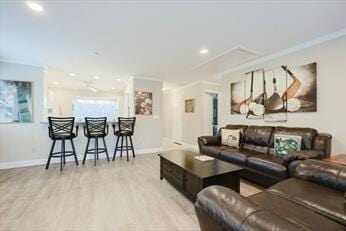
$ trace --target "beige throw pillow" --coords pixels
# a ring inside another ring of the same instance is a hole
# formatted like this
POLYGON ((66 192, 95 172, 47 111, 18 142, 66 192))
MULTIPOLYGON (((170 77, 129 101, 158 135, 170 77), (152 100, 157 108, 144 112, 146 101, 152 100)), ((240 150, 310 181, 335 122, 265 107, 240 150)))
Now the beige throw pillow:
POLYGON ((221 143, 224 145, 230 146, 239 149, 240 137, 240 129, 221 129, 221 143))

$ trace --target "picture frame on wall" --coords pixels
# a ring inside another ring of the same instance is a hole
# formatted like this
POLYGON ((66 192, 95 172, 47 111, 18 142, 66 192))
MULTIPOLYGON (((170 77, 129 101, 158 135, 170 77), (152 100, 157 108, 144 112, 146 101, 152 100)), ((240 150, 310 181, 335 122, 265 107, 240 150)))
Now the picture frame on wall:
POLYGON ((151 92, 139 91, 135 91, 134 97, 135 105, 135 115, 152 115, 153 113, 153 93, 151 92))
POLYGON ((185 102, 185 113, 194 113, 195 111, 195 99, 193 98, 191 99, 186 99, 185 102))
POLYGON ((244 99, 243 104, 241 107, 241 113, 246 115, 246 119, 263 119, 265 110, 264 107, 265 98, 264 81, 264 69, 259 69, 246 73, 244 83, 245 87, 245 101, 244 99))
POLYGON ((264 86, 266 98, 264 105, 265 110, 264 117, 264 121, 269 122, 287 122, 287 94, 288 90, 287 85, 287 66, 281 66, 275 68, 269 69, 265 71, 264 86))
POLYGON ((29 123, 33 122, 33 113, 32 82, 26 81, 4 80, 0 80, 0 123, 29 123))

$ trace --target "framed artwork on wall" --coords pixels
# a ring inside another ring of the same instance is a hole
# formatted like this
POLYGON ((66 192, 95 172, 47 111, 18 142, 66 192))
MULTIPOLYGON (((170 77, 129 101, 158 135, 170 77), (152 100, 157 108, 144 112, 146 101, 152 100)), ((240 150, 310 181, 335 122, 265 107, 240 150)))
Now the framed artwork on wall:
POLYGON ((152 115, 153 113, 153 96, 152 92, 135 91, 134 99, 135 101, 135 115, 152 115))
POLYGON ((185 113, 194 113, 195 111, 195 99, 186 99, 185 102, 185 113))
POLYGON ((264 92, 266 96, 264 105, 265 111, 264 116, 264 120, 268 122, 282 122, 287 121, 287 74, 285 65, 280 67, 271 69, 265 71, 264 86, 264 92))
POLYGON ((32 91, 32 82, 20 81, 4 80, 0 80, 0 123, 29 123, 33 121, 33 114, 32 91))
MULTIPOLYGON (((244 102, 245 96, 245 84, 244 86, 245 81, 243 80, 239 80, 241 81, 234 82, 230 84, 230 88, 231 92, 230 91, 231 99, 230 103, 231 107, 231 114, 241 114, 246 112, 242 111, 241 113, 241 106, 245 104, 245 100, 244 102)), ((245 109, 243 108, 242 108, 243 110, 245 109)))
POLYGON ((288 67, 286 68, 288 75, 287 103, 287 108, 288 112, 317 112, 317 63, 311 63, 303 65, 296 67, 288 67))
POLYGON ((245 74, 245 97, 244 104, 240 107, 242 107, 241 111, 245 114, 247 119, 263 119, 264 113, 265 112, 264 107, 265 98, 264 81, 264 70, 262 69, 257 69, 259 70, 252 71, 245 74))

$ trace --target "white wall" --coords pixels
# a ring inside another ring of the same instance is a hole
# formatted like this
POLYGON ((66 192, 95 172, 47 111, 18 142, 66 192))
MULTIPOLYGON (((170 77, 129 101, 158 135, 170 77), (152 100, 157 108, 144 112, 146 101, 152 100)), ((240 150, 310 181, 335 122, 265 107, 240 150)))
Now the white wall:
POLYGON ((47 133, 46 126, 40 123, 43 117, 44 86, 44 79, 43 68, 17 64, 2 62, 0 62, 0 79, 12 80, 31 81, 32 83, 33 105, 33 123, 24 123, 0 124, 0 162, 7 162, 42 158, 46 155, 46 151, 49 145, 49 141, 47 137, 47 133))
POLYGON ((163 123, 162 116, 163 105, 162 96, 162 82, 153 80, 141 79, 133 78, 133 91, 144 91, 153 93, 153 115, 136 115, 136 120, 134 142, 136 147, 145 149, 158 148, 162 147, 162 127, 163 123))
POLYGON ((337 39, 314 46, 282 57, 275 60, 271 61, 248 68, 226 76, 222 77, 223 94, 222 103, 222 124, 236 123, 247 124, 285 126, 310 127, 315 128, 320 132, 327 132, 333 135, 332 146, 332 154, 342 153, 346 153, 346 37, 337 39), (274 123, 268 123, 261 120, 247 120, 243 115, 230 115, 230 83, 240 80, 244 75, 245 72, 259 68, 270 68, 280 66, 281 64, 295 66, 311 63, 312 62, 317 62, 317 89, 318 99, 317 112, 303 113, 288 113, 288 122, 274 123))
POLYGON ((204 92, 208 91, 211 92, 217 92, 221 91, 221 86, 217 84, 212 84, 202 81, 200 81, 177 89, 165 92, 163 97, 165 110, 164 115, 164 137, 173 139, 178 142, 182 142, 193 145, 197 145, 197 137, 203 135, 211 135, 209 134, 204 134, 204 115, 205 117, 204 109, 205 103, 204 92), (186 99, 195 99, 195 113, 184 113, 184 103, 186 99), (181 140, 177 140, 174 134, 174 129, 176 129, 177 124, 181 126, 181 140), (180 115, 176 115, 178 107, 180 115), (181 104, 178 106, 175 104, 181 104), (179 101, 175 100, 178 99, 179 101))
MULTIPOLYGON (((12 63, 0 62, 0 78, 10 80, 32 81, 33 85, 33 123, 14 124, 0 124, 0 168, 4 168, 39 164, 43 164, 46 162, 51 145, 51 141, 48 136, 48 124, 41 121, 46 121, 43 115, 44 110, 45 85, 43 68, 12 63)), ((162 86, 162 82, 142 80, 134 80, 133 85, 128 88, 131 90, 151 91, 153 94, 154 116, 137 116, 137 121, 134 138, 134 144, 137 154, 152 152, 153 148, 160 148, 162 145, 162 86)), ((79 135, 75 140, 75 146, 80 159, 83 156, 87 140, 83 135, 83 131, 80 127, 79 135)), ((112 156, 115 144, 115 138, 111 128, 110 133, 106 139, 110 155, 112 156)), ((133 106, 133 99, 130 93, 130 100, 129 104, 133 106)))

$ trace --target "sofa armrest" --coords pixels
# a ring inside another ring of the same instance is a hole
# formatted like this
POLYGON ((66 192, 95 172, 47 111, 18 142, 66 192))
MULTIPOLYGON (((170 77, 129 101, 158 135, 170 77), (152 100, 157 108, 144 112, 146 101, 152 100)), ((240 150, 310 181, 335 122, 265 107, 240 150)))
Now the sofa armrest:
POLYGON ((303 161, 296 167, 295 172, 295 177, 304 180, 313 182, 331 188, 344 192, 346 192, 346 166, 341 165, 317 160, 309 160, 303 161))
POLYGON ((230 189, 220 186, 210 186, 200 192, 195 203, 195 209, 201 229, 203 231, 226 230, 235 230, 239 231, 246 230, 301 230, 303 228, 281 217, 276 214, 257 205, 250 200, 242 196, 230 189))
POLYGON ((221 145, 221 136, 202 136, 198 137, 198 142, 204 145, 221 145))
POLYGON ((314 140, 313 148, 314 150, 318 150, 323 151, 324 155, 323 157, 326 158, 330 156, 331 150, 331 145, 332 135, 327 133, 320 133, 318 134, 317 134, 314 140))
POLYGON ((324 155, 323 151, 317 150, 303 150, 301 151, 293 152, 283 157, 283 163, 286 167, 287 166, 292 162, 296 160, 316 159, 322 159, 324 155))

